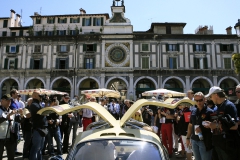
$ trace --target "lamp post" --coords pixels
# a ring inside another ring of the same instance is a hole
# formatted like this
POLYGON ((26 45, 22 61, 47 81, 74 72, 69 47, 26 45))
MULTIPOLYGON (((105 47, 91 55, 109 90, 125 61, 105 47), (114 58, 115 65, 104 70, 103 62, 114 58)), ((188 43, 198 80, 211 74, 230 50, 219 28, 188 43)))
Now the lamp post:
POLYGON ((240 37, 240 19, 238 19, 238 21, 235 25, 234 27, 236 31, 237 36, 240 37))

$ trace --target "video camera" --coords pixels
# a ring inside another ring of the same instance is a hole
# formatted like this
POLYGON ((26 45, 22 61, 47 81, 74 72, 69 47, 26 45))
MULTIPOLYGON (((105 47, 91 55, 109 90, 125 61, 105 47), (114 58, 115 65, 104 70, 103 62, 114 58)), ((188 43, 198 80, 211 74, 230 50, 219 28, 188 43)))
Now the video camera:
POLYGON ((216 120, 217 122, 220 121, 222 126, 222 128, 224 131, 228 131, 231 127, 235 126, 236 122, 234 121, 233 121, 232 117, 228 114, 224 115, 223 113, 219 113, 221 114, 216 115, 218 114, 213 114, 211 115, 211 119, 212 121, 216 120))

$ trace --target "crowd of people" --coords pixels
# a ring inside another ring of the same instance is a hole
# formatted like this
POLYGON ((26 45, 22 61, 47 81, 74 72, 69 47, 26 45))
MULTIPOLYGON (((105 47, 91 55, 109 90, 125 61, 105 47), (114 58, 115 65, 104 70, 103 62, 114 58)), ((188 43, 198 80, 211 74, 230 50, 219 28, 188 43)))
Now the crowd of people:
MULTIPOLYGON (((171 109, 159 106, 145 106, 140 109, 132 116, 132 120, 143 122, 151 126, 156 126, 158 129, 156 133, 160 138, 163 144, 168 151, 170 159, 175 153, 178 158, 185 158, 188 160, 192 160, 194 155, 195 160, 226 160, 224 159, 235 160, 240 159, 240 129, 239 125, 240 107, 240 84, 235 88, 237 99, 235 103, 228 100, 226 95, 220 87, 215 86, 211 88, 206 96, 201 92, 194 93, 191 89, 186 93, 190 100, 195 101, 195 105, 191 106, 186 103, 182 103, 174 109, 171 109), (182 144, 181 151, 178 148, 180 143, 182 144)), ((5 94, 1 97, 0 116, 0 158, 1 160, 5 146, 7 153, 8 160, 13 160, 15 155, 21 155, 24 160, 31 159, 29 160, 42 159, 42 155, 48 154, 51 157, 61 159, 63 154, 68 152, 69 147, 75 143, 77 127, 83 127, 83 131, 87 130, 90 123, 96 121, 96 114, 91 110, 87 108, 60 116, 55 113, 44 116, 37 114, 39 110, 45 107, 49 107, 63 104, 76 105, 80 105, 76 94, 71 101, 68 94, 64 94, 59 102, 56 95, 46 96, 37 91, 33 92, 32 96, 27 100, 26 104, 21 100, 21 96, 15 88, 9 94, 5 94), (17 146, 21 138, 20 129, 22 130, 22 134, 24 141, 23 151, 18 151, 17 146), (54 149, 53 137, 56 143, 57 149, 54 149), (71 131, 73 136, 69 141, 71 131)), ((106 97, 98 98, 98 103, 104 107, 118 121, 135 102, 127 99, 123 101, 106 97)), ((93 102, 97 102, 96 97, 88 97, 88 101, 93 102)), ((163 102, 169 97, 165 96, 163 102)), ((156 96, 151 98, 156 101, 156 96)))

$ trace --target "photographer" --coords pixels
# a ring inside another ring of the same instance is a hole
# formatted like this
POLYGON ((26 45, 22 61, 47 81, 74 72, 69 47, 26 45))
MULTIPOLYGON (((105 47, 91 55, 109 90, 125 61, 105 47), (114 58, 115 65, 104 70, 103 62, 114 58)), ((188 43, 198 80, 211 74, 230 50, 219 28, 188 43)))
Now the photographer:
POLYGON ((10 109, 9 107, 11 102, 11 98, 9 94, 4 94, 1 99, 0 114, 0 159, 3 159, 2 154, 3 156, 4 147, 6 147, 7 154, 8 160, 14 160, 15 153, 15 149, 17 141, 14 138, 12 141, 10 134, 14 134, 12 132, 12 128, 14 123, 14 119, 15 111, 10 109))
POLYGON ((40 104, 41 100, 41 96, 39 91, 34 91, 32 95, 33 101, 31 105, 30 106, 30 111, 32 119, 33 132, 32 133, 32 147, 31 147, 29 159, 31 160, 35 160, 42 159, 42 156, 41 151, 43 147, 44 143, 45 137, 48 133, 47 126, 48 126, 46 116, 44 116, 37 114, 38 111, 43 108, 40 104))
POLYGON ((150 108, 149 110, 149 106, 144 106, 142 112, 142 114, 143 122, 149 125, 150 126, 151 126, 151 122, 152 118, 151 117, 153 116, 153 112, 150 108))
POLYGON ((212 119, 211 122, 207 121, 204 126, 207 128, 211 128, 213 134, 212 137, 212 141, 216 152, 218 157, 217 158, 221 160, 223 159, 234 160, 240 159, 240 138, 237 128, 238 130, 238 125, 237 110, 234 104, 230 101, 226 99, 226 96, 224 92, 220 87, 215 86, 210 88, 209 93, 204 97, 209 97, 217 106, 218 107, 217 111, 215 115, 212 115, 212 119))
MULTIPOLYGON (((61 116, 60 116, 55 113, 52 113, 47 116, 48 126, 49 133, 48 134, 48 153, 50 156, 54 156, 53 138, 53 136, 55 140, 57 145, 57 154, 58 156, 62 156, 62 148, 61 135, 59 125, 61 122, 62 121, 61 116)), ((49 102, 47 103, 51 104, 48 106, 50 107, 58 105, 56 103, 57 99, 53 96, 50 96, 49 98, 49 102)))
MULTIPOLYGON (((62 121, 60 125, 61 137, 63 140, 63 145, 62 152, 64 153, 68 153, 69 137, 69 133, 68 129, 69 131, 70 118, 73 116, 71 115, 73 114, 69 113, 62 116, 62 121)), ((61 101, 60 100, 59 105, 66 104, 70 104, 70 99, 69 94, 64 94, 61 101)))

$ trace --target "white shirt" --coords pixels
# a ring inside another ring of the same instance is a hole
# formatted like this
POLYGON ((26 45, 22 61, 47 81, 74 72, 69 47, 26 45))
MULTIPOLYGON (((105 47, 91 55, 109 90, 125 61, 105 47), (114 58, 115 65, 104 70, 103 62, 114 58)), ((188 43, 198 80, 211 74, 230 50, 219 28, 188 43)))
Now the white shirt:
POLYGON ((85 108, 84 107, 82 116, 88 118, 92 118, 93 114, 92 110, 85 108))

